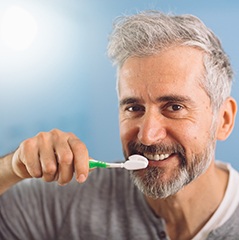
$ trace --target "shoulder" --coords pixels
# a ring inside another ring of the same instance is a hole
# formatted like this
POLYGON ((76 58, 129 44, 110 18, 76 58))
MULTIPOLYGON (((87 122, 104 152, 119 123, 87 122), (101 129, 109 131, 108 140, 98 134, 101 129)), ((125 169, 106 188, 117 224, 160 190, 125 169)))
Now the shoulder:
POLYGON ((239 203, 235 211, 231 217, 220 227, 211 232, 211 233, 208 238, 209 239, 225 240, 223 239, 232 240, 239 239, 239 203))
POLYGON ((217 161, 216 163, 218 167, 219 167, 229 172, 229 176, 227 189, 223 201, 225 205, 226 202, 226 206, 225 211, 223 216, 227 219, 222 225, 211 232, 208 238, 208 239, 212 239, 223 240, 225 239, 230 240, 239 239, 239 227, 238 229, 239 223, 239 190, 238 185, 239 179, 239 175, 238 171, 233 168, 229 163, 225 163, 217 161))

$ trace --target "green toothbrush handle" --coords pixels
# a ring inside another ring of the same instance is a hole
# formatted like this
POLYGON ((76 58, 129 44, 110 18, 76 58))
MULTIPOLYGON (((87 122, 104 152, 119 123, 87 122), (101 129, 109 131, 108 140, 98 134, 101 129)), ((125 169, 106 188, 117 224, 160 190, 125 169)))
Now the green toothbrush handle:
POLYGON ((90 169, 95 168, 107 168, 108 167, 107 163, 99 161, 93 160, 89 160, 89 167, 90 169))

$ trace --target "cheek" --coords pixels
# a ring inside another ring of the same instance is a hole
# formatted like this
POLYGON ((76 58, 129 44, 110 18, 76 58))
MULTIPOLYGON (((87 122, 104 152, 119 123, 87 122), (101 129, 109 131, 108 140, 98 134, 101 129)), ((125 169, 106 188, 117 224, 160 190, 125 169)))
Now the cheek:
POLYGON ((186 151, 192 152, 196 154, 202 152, 205 147, 207 147, 211 138, 211 134, 210 129, 211 131, 211 125, 209 124, 201 124, 195 123, 191 125, 187 125, 187 127, 181 127, 177 134, 178 138, 177 141, 185 147, 186 151))

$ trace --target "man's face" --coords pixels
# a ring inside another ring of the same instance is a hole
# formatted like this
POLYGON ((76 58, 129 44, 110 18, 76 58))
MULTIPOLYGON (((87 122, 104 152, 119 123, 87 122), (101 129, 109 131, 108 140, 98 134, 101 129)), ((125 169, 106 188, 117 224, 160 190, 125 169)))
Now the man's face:
POLYGON ((140 57, 132 57, 126 60, 119 72, 120 132, 123 150, 126 158, 130 155, 135 154, 141 154, 148 158, 150 164, 146 169, 132 172, 133 178, 136 184, 147 195, 154 198, 165 197, 174 194, 193 179, 202 173, 208 166, 214 155, 214 149, 215 141, 214 132, 215 128, 212 124, 213 116, 209 98, 202 86, 199 84, 204 72, 203 65, 203 55, 201 51, 190 47, 173 47, 157 55, 139 58, 140 57))

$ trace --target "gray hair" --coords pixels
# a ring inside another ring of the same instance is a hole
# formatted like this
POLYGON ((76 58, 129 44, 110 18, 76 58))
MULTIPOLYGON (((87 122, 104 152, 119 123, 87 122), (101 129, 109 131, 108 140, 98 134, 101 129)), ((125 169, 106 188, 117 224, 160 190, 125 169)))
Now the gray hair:
POLYGON ((204 64, 205 72, 201 83, 209 97, 214 110, 218 110, 226 98, 230 96, 233 74, 229 59, 222 48, 220 41, 211 30, 204 25, 203 22, 196 17, 191 15, 181 15, 179 16, 166 14, 156 11, 144 11, 135 15, 118 17, 114 24, 112 33, 109 38, 108 51, 108 55, 112 60, 114 65, 117 65, 118 72, 127 58, 135 56, 140 57, 158 54, 163 50, 173 45, 194 47, 200 49, 204 52, 204 64))

